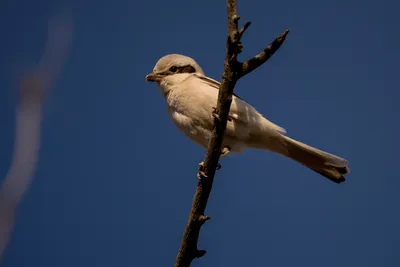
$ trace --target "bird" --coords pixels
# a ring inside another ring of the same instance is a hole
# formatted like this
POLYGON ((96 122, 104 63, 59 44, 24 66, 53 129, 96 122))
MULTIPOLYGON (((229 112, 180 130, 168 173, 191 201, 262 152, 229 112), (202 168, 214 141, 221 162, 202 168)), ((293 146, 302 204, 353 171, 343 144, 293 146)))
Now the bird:
MULTIPOLYGON (((217 103, 220 83, 212 78, 207 77, 198 63, 190 57, 179 54, 169 54, 160 58, 156 63, 152 72, 145 76, 145 81, 156 83, 165 99, 167 111, 175 124, 180 131, 196 143, 206 149, 211 138, 214 123, 213 116, 217 103)), ((345 182, 345 175, 350 172, 347 160, 288 137, 285 129, 267 119, 252 106, 236 94, 233 94, 229 117, 223 139, 221 157, 225 156, 230 153, 240 153, 249 148, 267 150, 287 157, 309 168, 336 183, 345 182)))

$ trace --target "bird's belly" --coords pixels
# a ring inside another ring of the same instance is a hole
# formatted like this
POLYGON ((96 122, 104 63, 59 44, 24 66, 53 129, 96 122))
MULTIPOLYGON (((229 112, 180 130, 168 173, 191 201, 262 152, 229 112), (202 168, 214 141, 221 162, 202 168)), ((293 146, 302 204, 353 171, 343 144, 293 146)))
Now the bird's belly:
MULTIPOLYGON (((173 110, 170 114, 172 118, 175 125, 188 137, 193 141, 198 144, 204 148, 207 148, 212 134, 210 126, 201 125, 198 120, 195 119, 173 110)), ((224 136, 223 146, 226 146, 230 148, 231 152, 242 152, 246 147, 245 143, 231 136, 224 136)))
POLYGON ((210 129, 206 129, 204 126, 199 123, 199 121, 184 114, 180 113, 176 111, 171 111, 169 112, 175 125, 188 137, 193 141, 206 148, 208 145, 211 134, 211 130, 210 129))

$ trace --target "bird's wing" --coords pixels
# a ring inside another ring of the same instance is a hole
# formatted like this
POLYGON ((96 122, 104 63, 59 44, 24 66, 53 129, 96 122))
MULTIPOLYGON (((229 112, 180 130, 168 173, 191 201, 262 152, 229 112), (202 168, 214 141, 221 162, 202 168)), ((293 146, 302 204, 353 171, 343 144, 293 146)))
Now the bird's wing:
MULTIPOLYGON (((232 95, 234 95, 230 111, 230 115, 231 119, 236 121, 240 123, 246 122, 248 119, 248 114, 241 114, 240 110, 248 110, 248 108, 254 109, 255 113, 257 111, 256 110, 242 98, 235 94, 232 95), (244 117, 246 117, 246 121, 242 119, 240 119, 244 117)), ((195 73, 194 76, 202 81, 211 87, 215 88, 215 89, 219 90, 220 86, 219 82, 211 78, 201 75, 195 73)), ((273 123, 266 119, 266 124, 267 122, 269 126, 282 134, 286 134, 286 130, 283 128, 273 123)))
MULTIPOLYGON (((220 84, 219 82, 211 78, 201 75, 195 73, 194 76, 200 79, 212 87, 213 87, 219 90, 220 84)), ((233 94, 234 96, 244 101, 243 99, 234 93, 233 94)))

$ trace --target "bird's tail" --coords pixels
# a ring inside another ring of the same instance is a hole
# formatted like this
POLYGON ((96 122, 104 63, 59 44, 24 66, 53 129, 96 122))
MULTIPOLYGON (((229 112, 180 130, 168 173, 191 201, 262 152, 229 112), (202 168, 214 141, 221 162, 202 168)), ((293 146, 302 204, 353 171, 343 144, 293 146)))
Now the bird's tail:
POLYGON ((344 159, 337 156, 320 150, 290 138, 286 136, 281 135, 283 143, 279 149, 274 149, 274 152, 276 152, 292 159, 322 175, 334 182, 339 183, 346 181, 343 175, 350 173, 347 160, 344 159))

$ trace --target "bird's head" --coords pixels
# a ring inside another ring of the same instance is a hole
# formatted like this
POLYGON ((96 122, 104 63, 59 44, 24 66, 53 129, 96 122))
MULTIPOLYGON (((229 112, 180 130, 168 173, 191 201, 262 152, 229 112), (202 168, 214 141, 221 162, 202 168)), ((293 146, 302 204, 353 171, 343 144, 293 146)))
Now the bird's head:
POLYGON ((160 83, 164 78, 169 77, 173 77, 173 75, 186 74, 195 73, 199 74, 204 75, 204 74, 200 66, 196 62, 195 60, 189 57, 183 55, 177 54, 171 54, 161 57, 154 67, 153 71, 146 76, 144 80, 148 81, 160 83))

